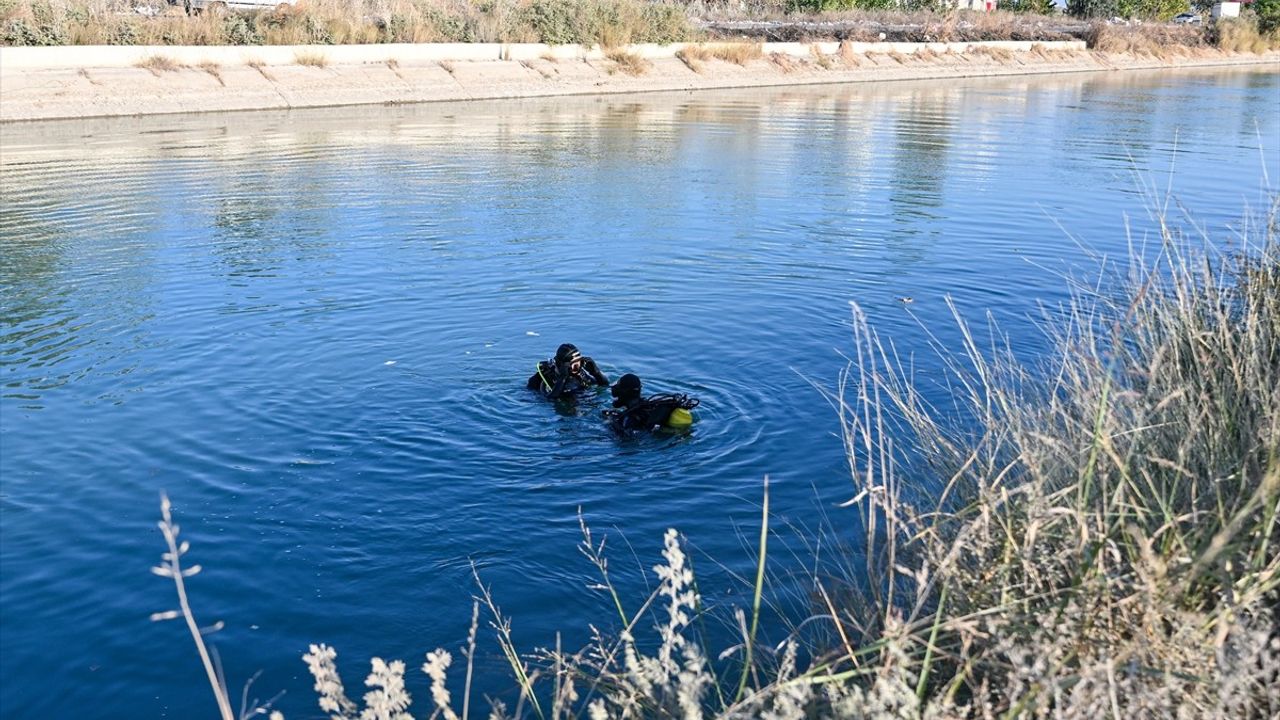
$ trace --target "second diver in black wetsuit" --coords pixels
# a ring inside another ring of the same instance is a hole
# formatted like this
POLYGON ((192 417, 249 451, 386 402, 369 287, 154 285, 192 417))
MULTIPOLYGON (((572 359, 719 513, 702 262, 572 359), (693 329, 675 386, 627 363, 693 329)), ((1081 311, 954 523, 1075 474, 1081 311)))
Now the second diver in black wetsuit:
POLYGON ((528 389, 540 392, 550 399, 561 399, 593 386, 609 386, 609 381, 592 358, 583 356, 575 345, 567 343, 559 346, 554 358, 539 362, 535 372, 527 382, 528 389))
POLYGON ((690 411, 698 405, 699 401, 682 394, 662 394, 644 397, 642 393, 642 383, 639 377, 633 374, 624 374, 611 389, 614 409, 603 411, 611 428, 620 435, 636 432, 659 429, 684 430, 692 424, 693 418, 690 411))

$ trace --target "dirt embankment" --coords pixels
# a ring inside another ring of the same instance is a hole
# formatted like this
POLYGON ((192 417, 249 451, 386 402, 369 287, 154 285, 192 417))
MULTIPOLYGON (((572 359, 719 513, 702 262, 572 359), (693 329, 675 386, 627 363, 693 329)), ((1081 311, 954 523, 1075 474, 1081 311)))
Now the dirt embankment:
POLYGON ((1233 54, 1205 48, 1179 50, 1160 57, 1137 53, 1108 54, 1085 50, 1079 41, 1065 44, 1021 42, 968 44, 842 43, 744 43, 673 46, 639 46, 608 51, 561 46, 394 45, 287 48, 85 48, 0 48, 0 121, 193 112, 296 108, 361 104, 384 104, 547 96, 888 81, 1222 65, 1270 65, 1280 69, 1280 54, 1233 54))

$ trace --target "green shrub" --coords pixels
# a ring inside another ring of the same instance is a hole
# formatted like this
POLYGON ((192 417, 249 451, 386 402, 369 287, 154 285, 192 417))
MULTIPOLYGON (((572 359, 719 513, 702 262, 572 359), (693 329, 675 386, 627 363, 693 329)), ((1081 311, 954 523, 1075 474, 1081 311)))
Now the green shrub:
POLYGON ((1044 15, 1048 15, 1055 12, 1056 5, 1052 0, 1011 0, 1000 4, 1000 9, 1018 13, 1024 13, 1044 15))
POLYGON ((225 16, 221 26, 223 41, 228 44, 235 45, 257 45, 262 44, 263 38, 245 16, 237 13, 230 13, 225 16))
POLYGON ((534 0, 527 9, 527 20, 542 42, 560 45, 582 43, 585 39, 581 34, 578 22, 581 6, 572 0, 534 0))
POLYGON ((1280 0, 1256 0, 1251 7, 1256 14, 1259 31, 1264 34, 1280 31, 1280 0))
POLYGON ((68 34, 64 26, 51 22, 42 22, 37 19, 34 23, 21 19, 14 19, 9 22, 4 30, 3 36, 4 44, 15 46, 53 46, 66 45, 68 41, 68 34))
POLYGON ((112 28, 107 41, 111 45, 135 45, 140 43, 137 25, 128 21, 122 21, 115 24, 112 28))
POLYGON ((412 19, 404 15, 393 13, 382 28, 383 32, 381 38, 383 42, 396 43, 412 42, 414 40, 412 19))
POLYGON ((648 42, 662 44, 669 44, 693 39, 696 33, 690 24, 688 13, 683 6, 667 3, 652 3, 644 6, 643 14, 644 22, 644 31, 640 37, 636 38, 636 42, 648 42))
POLYGON ((457 42, 475 42, 475 31, 466 20, 460 17, 439 12, 428 15, 436 31, 446 40, 457 42))

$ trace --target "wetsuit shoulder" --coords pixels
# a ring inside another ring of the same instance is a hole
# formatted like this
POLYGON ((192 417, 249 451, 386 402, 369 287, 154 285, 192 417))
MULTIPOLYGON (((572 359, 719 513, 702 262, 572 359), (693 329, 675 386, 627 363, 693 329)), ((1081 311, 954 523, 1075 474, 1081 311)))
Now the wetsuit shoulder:
POLYGON ((536 371, 532 374, 527 382, 528 389, 547 393, 551 391, 556 379, 554 364, 544 360, 539 362, 536 371))

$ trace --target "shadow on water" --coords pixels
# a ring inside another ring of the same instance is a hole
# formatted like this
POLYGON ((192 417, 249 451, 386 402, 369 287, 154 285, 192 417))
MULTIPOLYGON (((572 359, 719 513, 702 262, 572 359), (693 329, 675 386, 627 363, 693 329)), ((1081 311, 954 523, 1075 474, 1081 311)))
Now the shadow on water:
MULTIPOLYGON (((218 641, 232 686, 261 667, 258 687, 286 690, 288 716, 313 710, 300 655, 311 641, 336 645, 351 684, 372 654, 410 659, 466 639, 472 562, 513 618, 521 646, 576 645, 613 612, 576 550, 579 508, 608 545, 624 599, 639 605, 666 528, 678 527, 699 551, 700 586, 710 606, 736 603, 750 572, 762 477, 769 474, 780 545, 804 543, 807 528, 829 521, 852 557, 860 552, 852 520, 835 505, 849 497, 837 416, 816 388, 832 388, 846 363, 850 301, 856 301, 938 405, 951 397, 932 346, 957 347, 947 297, 971 320, 991 315, 1014 350, 1031 358, 1044 347, 1035 319, 1063 297, 1063 275, 1090 265, 1077 242, 1112 255, 1125 251, 1124 215, 1138 238, 1147 230, 1135 178, 1173 186, 1216 240, 1257 192, 1262 169, 1280 178, 1279 73, 1251 71, 1107 74, 310 111, 118 119, 3 126, 0 232, 0 443, 1 707, 14 716, 184 716, 207 703, 197 661, 172 626, 145 622, 170 602, 170 588, 147 577, 158 548, 155 497, 165 488, 205 571, 190 587, 203 616, 228 623, 218 641), (599 418, 608 394, 556 409, 523 388, 533 364, 567 340, 594 356, 611 377, 635 371, 651 392, 685 392, 702 400, 691 434, 618 440, 599 418)), ((482 669, 502 663, 491 647, 482 651, 482 669)), ((480 692, 508 689, 485 675, 480 692)), ((779 553, 780 578, 797 565, 779 553)))

